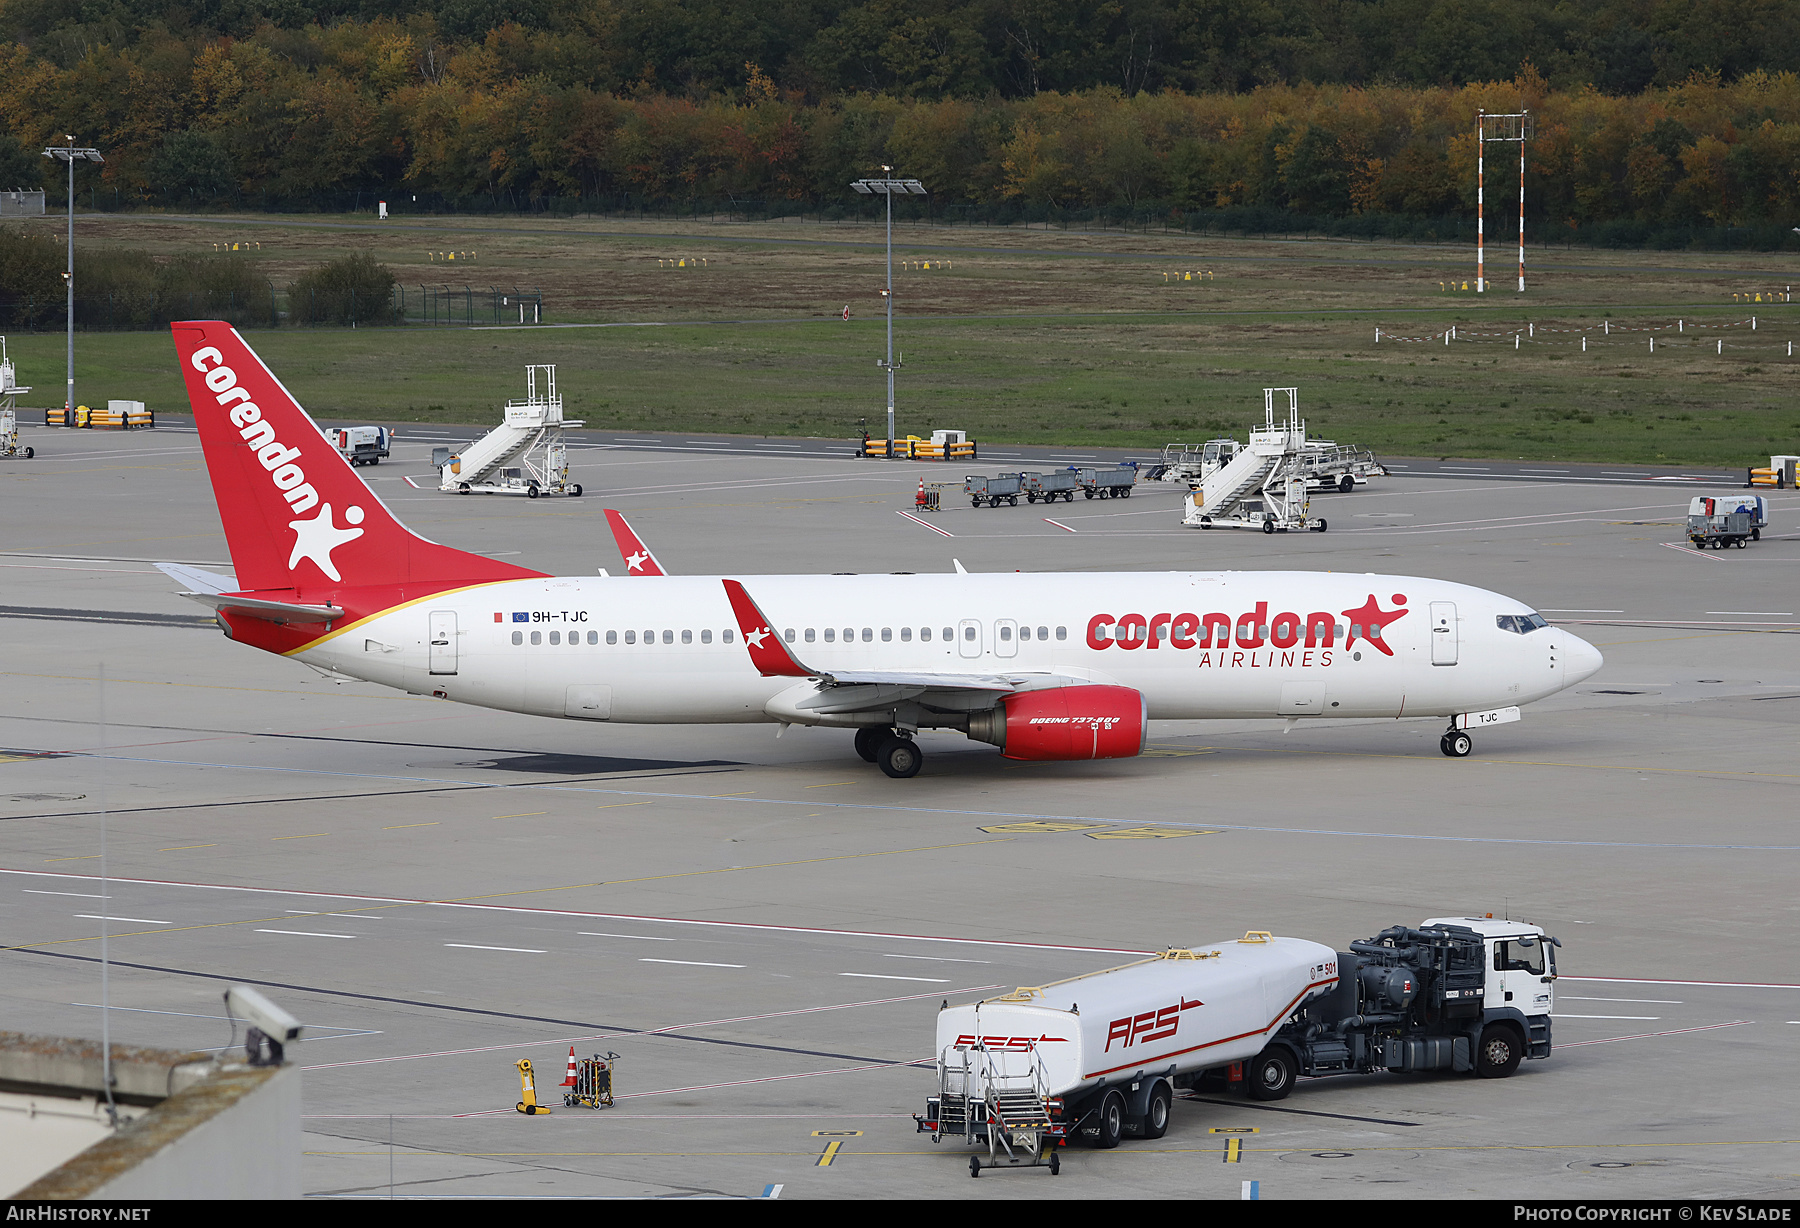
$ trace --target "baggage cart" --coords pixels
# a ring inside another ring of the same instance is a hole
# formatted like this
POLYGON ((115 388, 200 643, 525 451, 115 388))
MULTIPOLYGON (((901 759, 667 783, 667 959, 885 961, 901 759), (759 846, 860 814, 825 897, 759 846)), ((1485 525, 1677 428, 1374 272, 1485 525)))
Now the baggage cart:
POLYGON ((1077 483, 1083 491, 1086 498, 1129 498, 1138 472, 1133 464, 1107 467, 1081 467, 1076 472, 1077 483))
POLYGON ((1077 486, 1075 471, 1071 467, 1045 473, 1027 472, 1021 474, 1028 503, 1035 503, 1041 499, 1047 503, 1056 501, 1059 497, 1066 502, 1072 502, 1077 486))
POLYGON ((992 476, 970 475, 965 477, 964 489, 971 499, 973 507, 979 508, 985 503, 989 506, 998 506, 1003 500, 1011 506, 1016 506, 1022 483, 1022 473, 1003 473, 992 476))
POLYGON ((1689 539, 1696 549, 1746 548, 1756 530, 1752 527, 1750 515, 1742 510, 1709 515, 1689 514, 1687 530, 1689 539))

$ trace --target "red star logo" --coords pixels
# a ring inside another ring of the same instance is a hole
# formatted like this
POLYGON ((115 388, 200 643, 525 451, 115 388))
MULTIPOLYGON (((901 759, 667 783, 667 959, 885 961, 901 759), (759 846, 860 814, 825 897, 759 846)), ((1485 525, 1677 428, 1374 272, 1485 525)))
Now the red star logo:
MULTIPOLYGON (((1391 657, 1395 654, 1385 641, 1386 629, 1409 611, 1402 607, 1391 611, 1382 610, 1375 595, 1371 594, 1363 606, 1342 612, 1348 621, 1350 629, 1345 644, 1346 649, 1352 647, 1358 637, 1358 627, 1364 629, 1365 633, 1362 637, 1374 648, 1391 657), (1383 629, 1380 637, 1366 633, 1371 626, 1383 629)), ((1405 607, 1406 597, 1402 594, 1393 594, 1392 599, 1397 606, 1405 607)))

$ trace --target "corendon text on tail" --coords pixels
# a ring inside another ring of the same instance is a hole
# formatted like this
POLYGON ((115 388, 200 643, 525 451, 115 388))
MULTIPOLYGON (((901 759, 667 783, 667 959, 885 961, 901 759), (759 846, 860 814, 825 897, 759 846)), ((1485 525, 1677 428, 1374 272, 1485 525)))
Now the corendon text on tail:
POLYGON ((214 610, 231 639, 336 673, 467 704, 597 723, 778 723, 838 727, 854 734, 854 749, 894 778, 916 775, 923 760, 914 736, 921 729, 954 729, 1022 760, 1112 758, 1140 753, 1149 719, 1446 717, 1445 754, 1468 754, 1470 729, 1516 721, 1519 707, 1587 679, 1602 664, 1598 650, 1513 599, 1474 587, 1414 577, 1277 572, 819 576, 670 577, 615 511, 607 517, 629 563, 625 577, 554 577, 429 542, 400 524, 229 324, 183 321, 172 328, 234 564, 235 577, 169 564, 162 567, 214 610))

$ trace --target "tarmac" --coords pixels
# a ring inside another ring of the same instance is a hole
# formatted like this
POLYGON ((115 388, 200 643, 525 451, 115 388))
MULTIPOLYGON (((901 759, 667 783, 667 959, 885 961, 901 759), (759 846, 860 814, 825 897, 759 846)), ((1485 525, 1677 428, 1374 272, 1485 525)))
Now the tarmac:
POLYGON ((1434 720, 1157 723, 1144 758, 1084 764, 1014 764, 956 734, 924 733, 924 773, 896 782, 854 756, 846 734, 796 728, 599 726, 490 712, 331 679, 227 641, 151 562, 229 563, 196 437, 178 425, 127 434, 23 428, 36 459, 0 461, 0 1027, 97 1038, 104 926, 112 1036, 122 1043, 208 1050, 233 1039, 219 996, 229 982, 251 982, 305 1021, 306 1190, 317 1197, 1241 1198, 1252 1181, 1259 1198, 1792 1198, 1800 1188, 1800 955, 1796 955, 1800 685, 1800 495, 1772 491, 1772 529, 1748 550, 1694 551, 1681 531, 1689 496, 1734 488, 1671 471, 1436 462, 1314 501, 1328 534, 1205 534, 1179 527, 1179 487, 1144 483, 1130 500, 973 510, 953 495, 963 468, 868 460, 778 441, 581 438, 571 450, 582 499, 459 498, 430 489, 431 427, 403 435, 393 460, 360 473, 407 524, 430 538, 556 573, 623 571, 600 512, 619 507, 670 570, 688 574, 880 571, 1259 569, 1374 571, 1466 581, 1514 595, 1602 648, 1601 673, 1478 738, 1473 758, 1443 758, 1434 720), (1274 1106, 1217 1094, 1180 1098, 1165 1139, 1063 1152, 1063 1169, 969 1175, 964 1148, 920 1133, 937 1006, 1264 929, 1336 945, 1427 916, 1490 913, 1527 918, 1562 938, 1554 1053, 1505 1080, 1383 1074, 1307 1081, 1274 1106), (569 1050, 620 1054, 615 1108, 564 1108, 558 1088, 569 1050), (953 483, 929 528, 908 516, 919 479, 953 483), (518 1058, 530 1058, 549 1117, 518 1114, 518 1058))

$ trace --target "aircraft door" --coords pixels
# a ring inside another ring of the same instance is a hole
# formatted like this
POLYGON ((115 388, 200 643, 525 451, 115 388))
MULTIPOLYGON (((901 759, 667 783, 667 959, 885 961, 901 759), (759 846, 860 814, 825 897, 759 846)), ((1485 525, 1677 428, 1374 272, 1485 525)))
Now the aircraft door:
POLYGON ((1016 655, 1017 647, 1017 627, 1013 619, 996 620, 994 627, 994 651, 998 657, 1012 657, 1016 655))
POLYGON ((960 655, 966 658, 979 658, 982 654, 981 625, 978 620, 961 620, 958 630, 958 643, 960 655))
POLYGON ((454 611, 432 611, 429 615, 428 660, 428 672, 432 675, 454 675, 458 672, 457 643, 457 619, 454 611))
POLYGON ((1451 602, 1431 602, 1430 607, 1431 635, 1431 655, 1433 665, 1456 665, 1458 661, 1458 634, 1456 605, 1451 602))

